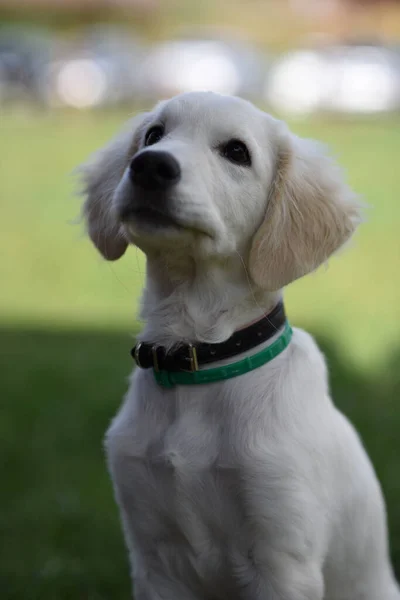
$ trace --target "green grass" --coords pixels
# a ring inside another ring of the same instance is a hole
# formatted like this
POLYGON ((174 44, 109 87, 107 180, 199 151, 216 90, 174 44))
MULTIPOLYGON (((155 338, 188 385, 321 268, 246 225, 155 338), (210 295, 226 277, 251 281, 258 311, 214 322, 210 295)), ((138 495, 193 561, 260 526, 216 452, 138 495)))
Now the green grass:
MULTIPOLYGON (((79 214, 79 201, 71 198, 73 186, 68 173, 92 151, 108 139, 125 118, 119 114, 22 114, 2 115, 0 144, 0 458, 1 493, 0 498, 0 587, 2 598, 20 600, 100 600, 129 598, 129 579, 126 555, 102 450, 102 436, 122 397, 131 365, 128 353, 133 333, 139 328, 135 315, 143 280, 143 259, 133 248, 117 265, 101 262, 83 235, 81 226, 70 223, 79 214)), ((328 142, 347 170, 352 184, 372 207, 352 247, 330 263, 330 267, 291 286, 286 295, 291 322, 306 327, 314 334, 327 355, 336 402, 358 427, 375 465, 388 502, 393 560, 400 576, 400 412, 398 406, 400 386, 400 286, 398 275, 400 260, 400 170, 397 165, 400 148, 400 120, 316 122, 293 123, 296 132, 328 142)))

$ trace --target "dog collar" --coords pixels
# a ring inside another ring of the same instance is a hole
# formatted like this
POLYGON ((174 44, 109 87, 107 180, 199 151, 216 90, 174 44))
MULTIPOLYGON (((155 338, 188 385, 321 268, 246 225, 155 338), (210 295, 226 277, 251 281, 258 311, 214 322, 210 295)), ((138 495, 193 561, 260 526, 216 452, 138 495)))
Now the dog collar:
POLYGON ((292 329, 287 321, 282 334, 268 347, 251 356, 227 365, 198 371, 186 372, 171 372, 164 370, 154 370, 154 375, 158 384, 165 388, 170 388, 176 385, 191 385, 211 383, 236 377, 258 368, 274 359, 277 356, 288 346, 292 336, 292 329))
POLYGON ((270 361, 283 351, 288 345, 292 336, 292 330, 286 319, 283 303, 279 302, 272 312, 258 321, 243 329, 235 332, 227 341, 217 344, 183 344, 168 353, 164 347, 144 342, 140 342, 132 349, 131 354, 139 368, 153 368, 156 381, 163 387, 171 387, 175 385, 192 385, 209 383, 232 378, 253 370, 270 361), (225 366, 199 370, 199 366, 233 357, 257 346, 274 336, 280 329, 282 333, 271 345, 255 354, 225 366))

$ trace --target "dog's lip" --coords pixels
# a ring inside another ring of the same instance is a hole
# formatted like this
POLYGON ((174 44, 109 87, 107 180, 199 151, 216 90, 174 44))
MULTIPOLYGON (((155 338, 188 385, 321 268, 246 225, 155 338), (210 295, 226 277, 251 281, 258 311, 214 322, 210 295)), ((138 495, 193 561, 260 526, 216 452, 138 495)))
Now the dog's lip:
POLYGON ((150 206, 138 206, 136 207, 132 207, 121 215, 122 222, 128 222, 132 219, 136 218, 147 222, 150 224, 159 226, 168 227, 182 228, 182 225, 170 214, 150 206))
POLYGON ((179 221, 173 216, 152 206, 140 206, 131 207, 121 213, 120 217, 123 224, 129 225, 129 222, 136 219, 139 221, 152 226, 167 228, 172 228, 200 233, 209 237, 213 237, 211 232, 189 223, 184 223, 179 221))

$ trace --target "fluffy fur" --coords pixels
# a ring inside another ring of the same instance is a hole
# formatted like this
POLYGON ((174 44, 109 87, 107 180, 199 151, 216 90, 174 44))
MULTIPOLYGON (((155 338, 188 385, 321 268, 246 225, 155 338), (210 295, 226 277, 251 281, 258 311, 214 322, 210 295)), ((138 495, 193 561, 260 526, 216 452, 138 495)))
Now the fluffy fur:
MULTIPOLYGON (((150 370, 135 369, 125 401, 106 435, 107 456, 130 555, 136 600, 400 600, 400 594, 389 563, 385 508, 377 478, 355 430, 330 400, 325 362, 311 336, 296 328, 290 346, 269 364, 238 378, 203 386, 180 386, 166 390, 157 385, 150 370)), ((141 311, 146 324, 140 338, 170 346, 182 341, 218 342, 273 308, 286 284, 318 267, 350 238, 361 218, 357 201, 336 167, 315 143, 294 137, 283 124, 243 100, 206 93, 190 93, 171 99, 138 118, 83 170, 86 193, 84 212, 92 241, 107 259, 120 258, 130 242, 141 248, 147 256, 147 279, 141 311), (132 184, 128 167, 135 153, 167 151, 179 162, 182 174, 179 183, 165 193, 146 191, 132 184), (228 161, 221 148, 232 138, 246 142, 251 155, 251 166, 241 166, 228 161), (156 123, 165 127, 162 139, 148 149, 144 146, 145 132, 156 123), (129 219, 121 218, 126 208, 155 207, 154 221, 133 211, 129 219), (157 221, 158 209, 172 219, 168 226, 157 221)))

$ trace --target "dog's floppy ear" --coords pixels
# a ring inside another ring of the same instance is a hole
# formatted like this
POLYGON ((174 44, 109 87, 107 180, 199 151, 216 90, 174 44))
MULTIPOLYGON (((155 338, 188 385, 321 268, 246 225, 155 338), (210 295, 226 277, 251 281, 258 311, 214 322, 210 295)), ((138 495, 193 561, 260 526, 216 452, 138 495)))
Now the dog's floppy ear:
POLYGON ((92 241, 101 254, 108 260, 116 260, 123 255, 127 247, 128 243, 113 212, 113 196, 125 169, 129 161, 137 151, 142 127, 146 119, 146 114, 141 114, 129 121, 124 130, 105 147, 99 151, 85 164, 78 168, 77 172, 83 183, 82 194, 85 198, 82 212, 86 223, 87 231, 92 241))
POLYGON ((253 238, 249 259, 249 267, 252 278, 262 288, 273 291, 314 270, 328 259, 330 255, 347 241, 361 221, 360 205, 355 195, 345 183, 341 171, 322 150, 320 145, 310 140, 301 139, 293 135, 282 125, 278 138, 278 147, 274 180, 271 187, 264 220, 253 238))

